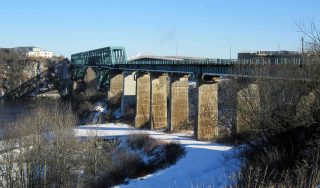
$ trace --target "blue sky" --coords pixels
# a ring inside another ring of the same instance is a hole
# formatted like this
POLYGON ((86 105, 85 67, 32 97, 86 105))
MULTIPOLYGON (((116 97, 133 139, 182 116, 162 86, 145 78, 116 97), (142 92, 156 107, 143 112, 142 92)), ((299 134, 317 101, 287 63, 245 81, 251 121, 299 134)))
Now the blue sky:
POLYGON ((320 0, 314 0, 175 0, 50 0, 12 0, 8 1, 2 0, 0 4, 0 47, 9 47, 33 45, 41 47, 69 57, 72 53, 113 45, 126 47, 128 56, 132 56, 138 53, 161 55, 175 55, 177 50, 177 55, 229 58, 229 51, 230 45, 232 50, 232 58, 236 58, 238 51, 265 50, 278 50, 279 45, 282 50, 300 50, 300 39, 302 35, 295 25, 302 22, 308 23, 312 21, 319 25, 320 19, 320 0))

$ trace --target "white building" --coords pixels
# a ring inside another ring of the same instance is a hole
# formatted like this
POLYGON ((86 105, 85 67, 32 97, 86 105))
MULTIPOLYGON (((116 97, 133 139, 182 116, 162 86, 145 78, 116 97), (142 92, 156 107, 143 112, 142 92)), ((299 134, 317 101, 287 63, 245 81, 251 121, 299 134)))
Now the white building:
POLYGON ((32 46, 30 47, 16 47, 15 49, 19 52, 25 53, 26 56, 31 57, 37 57, 48 58, 52 58, 53 56, 53 52, 49 51, 45 51, 42 49, 38 47, 34 47, 32 46))

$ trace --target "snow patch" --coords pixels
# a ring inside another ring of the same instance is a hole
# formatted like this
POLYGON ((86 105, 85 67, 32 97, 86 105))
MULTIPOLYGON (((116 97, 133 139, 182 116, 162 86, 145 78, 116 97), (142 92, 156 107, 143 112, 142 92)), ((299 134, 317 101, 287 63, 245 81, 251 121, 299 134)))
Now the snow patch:
POLYGON ((108 113, 107 103, 103 101, 99 101, 95 103, 94 108, 92 114, 92 123, 95 124, 99 122, 99 117, 100 119, 101 114, 105 114, 108 113))
MULTIPOLYGON (((88 136, 93 130, 96 136, 105 137, 122 137, 134 134, 148 134, 152 137, 159 140, 169 142, 176 142, 185 147, 186 153, 185 157, 181 159, 174 165, 141 178, 129 180, 124 185, 120 185, 117 187, 151 187, 155 188, 170 187, 209 187, 207 186, 216 187, 227 186, 230 181, 229 177, 238 171, 240 162, 232 157, 236 149, 230 146, 226 146, 221 144, 199 141, 192 139, 188 133, 165 134, 165 133, 147 130, 138 130, 124 124, 118 124, 110 123, 112 124, 90 125, 77 127, 75 130, 78 136, 88 136), (227 156, 231 156, 229 160, 225 160, 227 156)), ((148 162, 149 158, 144 158, 145 162, 148 162)))

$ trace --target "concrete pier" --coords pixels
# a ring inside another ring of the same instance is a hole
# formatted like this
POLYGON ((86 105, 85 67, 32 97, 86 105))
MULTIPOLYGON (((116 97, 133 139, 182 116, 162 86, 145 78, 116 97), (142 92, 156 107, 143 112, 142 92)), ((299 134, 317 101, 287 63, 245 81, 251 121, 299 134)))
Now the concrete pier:
POLYGON ((213 78, 212 80, 208 81, 201 81, 199 82, 198 93, 198 118, 197 125, 195 128, 195 135, 198 140, 211 140, 217 137, 218 135, 218 82, 213 78))
POLYGON ((188 96, 189 98, 188 91, 188 76, 182 76, 174 75, 170 77, 170 86, 171 84, 170 91, 170 124, 169 129, 170 131, 174 131, 182 129, 189 121, 189 111, 188 96))
POLYGON ((123 83, 123 93, 121 101, 121 112, 122 116, 125 116, 134 114, 136 102, 136 82, 134 79, 134 73, 130 72, 124 72, 123 74, 124 78, 123 83))
POLYGON ((167 95, 168 79, 168 75, 164 74, 160 74, 162 75, 152 75, 152 87, 151 92, 152 90, 151 105, 151 129, 162 129, 167 128, 168 124, 167 107, 167 99, 168 93, 167 95))
POLYGON ((151 91, 150 74, 142 73, 138 75, 137 74, 136 83, 137 81, 136 88, 136 108, 135 127, 138 128, 142 128, 140 127, 146 128, 150 128, 150 107, 151 91))
POLYGON ((120 72, 114 72, 109 74, 109 79, 110 85, 108 93, 108 100, 110 105, 115 106, 120 105, 121 97, 122 97, 123 87, 123 74, 120 72))

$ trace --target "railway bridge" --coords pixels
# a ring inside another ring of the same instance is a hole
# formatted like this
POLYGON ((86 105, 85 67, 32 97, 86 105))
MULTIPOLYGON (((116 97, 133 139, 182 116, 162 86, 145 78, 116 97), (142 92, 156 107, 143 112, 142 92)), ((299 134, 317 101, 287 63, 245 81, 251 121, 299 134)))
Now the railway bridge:
POLYGON ((229 118, 235 131, 239 131, 252 118, 239 113, 239 109, 247 106, 251 108, 260 109, 259 85, 255 81, 257 77, 265 79, 279 79, 292 80, 300 82, 309 82, 313 79, 307 75, 308 71, 302 70, 304 66, 297 64, 258 64, 251 61, 245 62, 229 59, 218 59, 172 56, 140 56, 127 60, 125 48, 112 46, 71 55, 71 63, 69 67, 64 63, 58 63, 52 71, 48 71, 32 79, 26 83, 6 94, 5 97, 16 98, 29 95, 54 89, 58 89, 60 93, 71 93, 73 87, 79 82, 83 82, 88 68, 95 72, 98 89, 107 90, 108 101, 120 106, 122 115, 124 116, 135 110, 135 127, 139 128, 160 129, 166 129, 170 131, 178 131, 186 126, 189 122, 190 107, 189 96, 189 80, 195 81, 196 101, 194 112, 195 116, 194 131, 196 138, 200 140, 210 140, 216 138, 219 133, 219 112, 222 108, 217 104, 222 101, 233 101, 233 106, 229 118), (241 87, 232 88, 232 96, 227 99, 221 99, 219 92, 225 85, 225 79, 243 83, 241 87), (254 103, 248 104, 248 98, 254 103))
MULTIPOLYGON (((94 71, 97 77, 98 83, 98 88, 107 88, 108 92, 108 100, 121 101, 121 109, 122 115, 126 115, 131 107, 135 108, 135 127, 139 128, 144 127, 152 129, 167 129, 170 131, 177 131, 185 126, 189 121, 189 79, 196 80, 197 102, 195 111, 196 115, 196 120, 194 130, 196 138, 202 140, 209 140, 218 137, 219 108, 218 103, 219 98, 218 91, 221 78, 244 79, 249 80, 262 73, 252 72, 254 66, 257 65, 251 63, 239 66, 236 60, 226 59, 194 58, 190 57, 170 56, 141 56, 128 60, 124 47, 107 47, 90 51, 74 54, 71 57, 71 65, 70 70, 73 82, 84 78, 87 68, 91 67, 94 71)), ((257 100, 257 108, 259 108, 258 91, 257 85, 249 81, 244 87, 238 88, 234 97, 236 101, 235 108, 246 105, 242 95, 250 90, 254 92, 253 101, 257 100)), ((232 120, 236 130, 243 126, 246 118, 241 117, 234 109, 232 120)), ((268 69, 263 69, 263 73, 277 77, 275 69, 280 68, 267 65, 268 69)))
MULTIPOLYGON (((153 129, 166 129, 170 131, 177 131, 185 126, 189 121, 189 87, 188 82, 191 79, 196 81, 197 100, 196 119, 194 130, 196 138, 200 140, 209 140, 218 137, 218 87, 220 79, 224 77, 239 77, 239 66, 235 66, 238 61, 229 59, 221 59, 199 58, 172 56, 141 56, 128 60, 124 47, 107 47, 90 51, 74 54, 71 57, 71 65, 70 70, 73 82, 84 78, 87 68, 91 67, 96 74, 98 82, 98 88, 107 88, 108 92, 108 100, 121 104, 121 109, 122 115, 126 115, 131 107, 135 107, 135 127, 139 128, 143 127, 153 129)), ((241 70, 242 77, 250 77, 250 68, 241 70)), ((239 127, 242 121, 235 114, 234 120, 239 127)))

